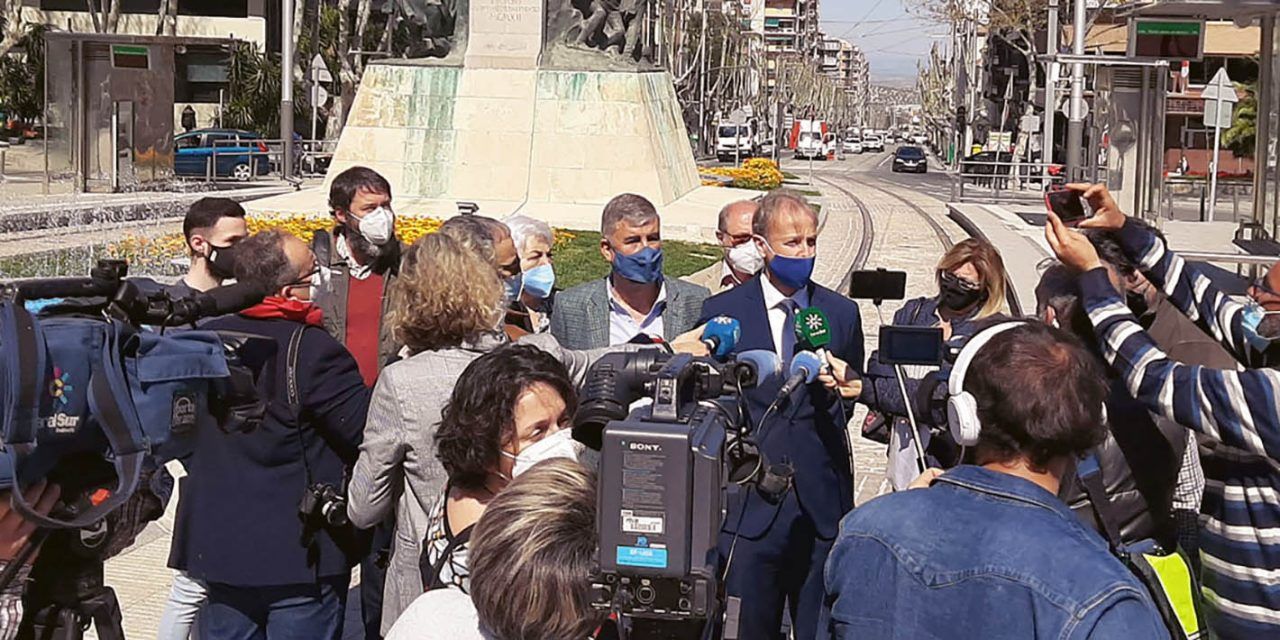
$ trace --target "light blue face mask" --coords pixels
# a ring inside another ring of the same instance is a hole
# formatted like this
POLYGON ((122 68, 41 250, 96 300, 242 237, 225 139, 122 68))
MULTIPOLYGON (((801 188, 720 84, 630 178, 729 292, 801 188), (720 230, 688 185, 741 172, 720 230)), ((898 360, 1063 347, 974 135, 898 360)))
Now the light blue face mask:
POLYGON ((522 279, 522 274, 518 274, 504 279, 504 286, 507 304, 518 299, 521 291, 522 279))
POLYGON ((1246 339, 1252 347, 1259 351, 1265 351, 1278 338, 1265 336, 1259 333, 1259 328, 1263 320, 1269 315, 1280 314, 1280 311, 1268 311, 1255 301, 1251 301, 1245 306, 1242 317, 1242 328, 1246 339))
POLYGON ((555 284, 555 274, 551 264, 543 264, 523 272, 523 292, 537 299, 542 300, 548 298, 555 284))

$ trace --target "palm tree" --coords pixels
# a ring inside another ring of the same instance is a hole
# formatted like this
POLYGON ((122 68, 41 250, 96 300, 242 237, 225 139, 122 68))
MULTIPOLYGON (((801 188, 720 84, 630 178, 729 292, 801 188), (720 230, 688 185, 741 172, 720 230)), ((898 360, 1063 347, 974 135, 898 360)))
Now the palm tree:
POLYGON ((1235 106, 1232 126, 1222 133, 1222 144, 1233 152, 1236 157, 1256 157, 1257 144, 1256 139, 1257 108, 1256 89, 1256 83, 1237 85, 1241 98, 1235 106))

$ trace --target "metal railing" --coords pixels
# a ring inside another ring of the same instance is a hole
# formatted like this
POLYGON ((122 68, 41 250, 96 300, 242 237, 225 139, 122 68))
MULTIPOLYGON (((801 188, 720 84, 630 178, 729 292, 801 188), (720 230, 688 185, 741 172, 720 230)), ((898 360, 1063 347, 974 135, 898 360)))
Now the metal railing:
POLYGON ((952 182, 951 199, 956 202, 1028 202, 1040 200, 1050 185, 1063 183, 1061 176, 1045 176, 1049 165, 1041 162, 1001 161, 978 161, 960 160, 958 170, 949 174, 952 182))
MULTIPOLYGON (((216 141, 205 159, 203 176, 196 178, 208 182, 250 182, 270 177, 283 178, 284 159, 284 141, 280 139, 253 139, 244 141, 222 140, 216 141), (227 161, 228 156, 235 160, 227 161)), ((332 159, 337 141, 317 140, 295 140, 293 159, 293 175, 303 177, 317 177, 325 175, 332 159)), ((186 175, 181 177, 190 179, 194 176, 186 175)))
MULTIPOLYGON (((1174 209, 1175 200, 1194 200, 1198 211, 1198 220, 1203 221, 1217 220, 1221 218, 1208 211, 1209 180, 1205 178, 1192 178, 1174 175, 1165 177, 1164 190, 1162 195, 1163 209, 1169 216, 1174 209)), ((1253 194, 1253 181, 1218 179, 1216 204, 1231 203, 1231 221, 1240 219, 1242 201, 1247 213, 1251 213, 1253 194)))

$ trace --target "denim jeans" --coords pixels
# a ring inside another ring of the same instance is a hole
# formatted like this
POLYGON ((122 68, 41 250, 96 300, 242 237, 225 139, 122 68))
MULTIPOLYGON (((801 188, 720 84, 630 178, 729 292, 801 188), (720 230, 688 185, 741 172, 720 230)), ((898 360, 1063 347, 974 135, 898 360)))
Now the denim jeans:
POLYGON ((158 633, 158 640, 188 640, 196 623, 197 615, 207 600, 207 589, 202 582, 193 578, 183 570, 175 572, 168 601, 161 616, 158 633))
POLYGON ((201 621, 200 640, 340 640, 342 630, 349 575, 322 579, 316 583, 263 587, 241 586, 209 583, 209 599, 201 621))

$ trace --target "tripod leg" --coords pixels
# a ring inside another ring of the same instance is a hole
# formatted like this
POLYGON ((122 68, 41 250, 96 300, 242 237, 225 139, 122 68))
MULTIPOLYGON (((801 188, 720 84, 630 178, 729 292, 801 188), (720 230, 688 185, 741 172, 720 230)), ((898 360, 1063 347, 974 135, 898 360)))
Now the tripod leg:
POLYGON ((86 602, 84 608, 85 613, 91 616, 98 635, 99 640, 125 640, 125 636, 122 626, 122 615, 117 597, 111 587, 104 587, 102 591, 86 602))

